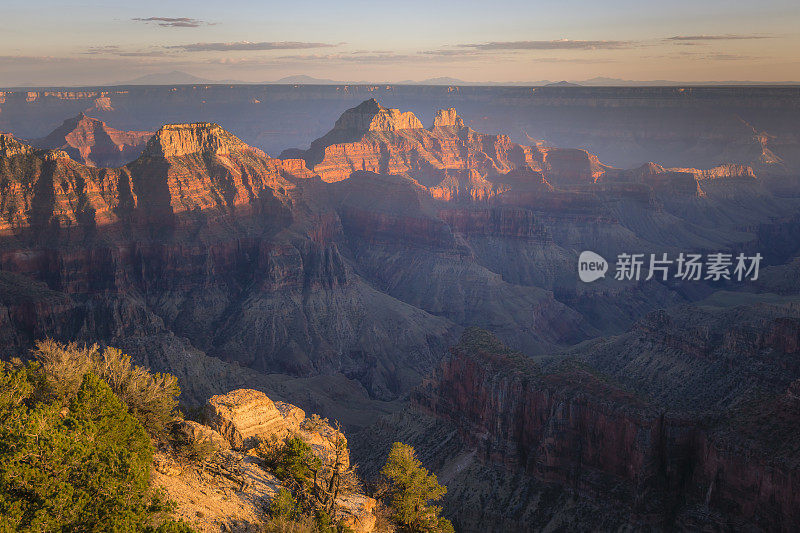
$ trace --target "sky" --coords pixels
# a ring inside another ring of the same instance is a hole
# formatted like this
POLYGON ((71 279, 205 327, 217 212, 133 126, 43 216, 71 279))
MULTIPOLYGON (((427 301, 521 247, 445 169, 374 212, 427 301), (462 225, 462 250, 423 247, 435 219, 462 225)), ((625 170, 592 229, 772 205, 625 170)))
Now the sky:
POLYGON ((179 70, 205 79, 268 82, 299 74, 342 81, 393 82, 451 77, 471 82, 579 81, 598 77, 686 82, 742 80, 772 82, 800 80, 800 2, 796 0, 690 0, 653 1, 643 0, 525 0, 396 0, 391 2, 352 0, 322 0, 266 1, 228 0, 211 2, 174 0, 124 2, 87 0, 80 2, 2 0, 0 23, 0 87, 27 86, 98 85, 124 82, 144 75, 179 70))

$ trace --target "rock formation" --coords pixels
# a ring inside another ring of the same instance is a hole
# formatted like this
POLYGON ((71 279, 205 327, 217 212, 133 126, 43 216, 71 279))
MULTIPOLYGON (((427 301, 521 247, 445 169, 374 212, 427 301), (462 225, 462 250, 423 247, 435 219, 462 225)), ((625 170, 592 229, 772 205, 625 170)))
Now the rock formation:
POLYGON ((433 128, 442 127, 448 127, 463 128, 465 125, 463 119, 458 114, 455 108, 447 108, 449 109, 439 110, 436 113, 433 124, 433 128))
POLYGON ((31 140, 32 145, 41 148, 63 150, 73 159, 88 166, 105 167, 119 167, 135 159, 142 151, 146 142, 152 136, 154 132, 140 131, 122 131, 114 129, 99 120, 81 113, 75 117, 66 120, 52 132, 43 138, 31 140))
POLYGON ((197 123, 193 124, 176 124, 166 125, 150 136, 145 149, 144 157, 151 158, 167 158, 187 156, 200 153, 218 156, 225 156, 246 150, 253 150, 240 140, 220 127, 219 125, 210 123, 197 123))
MULTIPOLYGON (((181 421, 181 429, 192 446, 209 445, 208 454, 200 468, 163 452, 157 455, 153 482, 155 486, 162 487, 177 506, 176 514, 203 532, 238 531, 260 531, 267 520, 266 510, 281 486, 281 482, 266 469, 253 449, 261 443, 279 444, 289 437, 296 437, 306 442, 323 461, 333 448, 336 437, 345 438, 325 420, 307 421, 303 411, 294 405, 273 401, 263 393, 255 390, 241 389, 210 398, 206 405, 207 425, 191 421, 181 421)), ((356 533, 370 533, 376 528, 375 499, 357 492, 339 495, 337 519, 356 533)), ((349 463, 345 457, 345 469, 349 463)))
POLYGON ((384 107, 372 98, 351 109, 345 111, 336 122, 332 131, 341 132, 345 134, 373 132, 395 132, 401 130, 424 128, 422 124, 411 112, 401 112, 396 109, 389 109, 384 107))
POLYGON ((538 530, 566 522, 576 529, 680 529, 758 528, 788 532, 797 520, 797 493, 792 488, 799 478, 796 443, 785 441, 796 429, 799 414, 788 394, 742 405, 718 418, 673 410, 656 399, 626 388, 588 365, 565 359, 543 366, 508 348, 484 330, 468 329, 433 376, 414 391, 411 409, 364 432, 359 438, 372 439, 361 446, 379 446, 392 439, 405 439, 420 447, 424 457, 458 491, 445 502, 457 526, 467 532, 503 527, 521 530, 538 530), (444 437, 449 443, 427 444, 444 437), (508 500, 519 502, 509 509, 508 500))
POLYGON ((236 390, 224 395, 216 395, 209 399, 207 406, 207 417, 209 424, 227 439, 231 446, 237 449, 245 449, 253 447, 266 435, 271 435, 283 440, 289 432, 289 427, 284 417, 272 401, 262 392, 251 390, 236 390))

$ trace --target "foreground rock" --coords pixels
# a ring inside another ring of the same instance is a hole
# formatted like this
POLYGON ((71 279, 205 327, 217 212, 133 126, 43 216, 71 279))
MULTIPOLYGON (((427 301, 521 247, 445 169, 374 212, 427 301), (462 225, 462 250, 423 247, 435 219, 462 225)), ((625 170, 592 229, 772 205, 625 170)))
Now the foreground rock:
MULTIPOLYGON (((164 488, 170 498, 178 504, 177 515, 204 532, 232 531, 251 532, 261 531, 268 518, 265 511, 281 486, 280 481, 262 467, 262 460, 255 455, 255 448, 262 442, 280 443, 290 436, 301 438, 322 460, 332 452, 337 439, 345 439, 343 435, 325 420, 314 417, 307 419, 303 410, 291 404, 273 401, 262 392, 250 389, 241 389, 212 397, 206 405, 207 425, 191 421, 182 422, 179 428, 186 438, 190 449, 203 450, 207 456, 189 461, 164 453, 158 454, 155 461, 154 483, 164 488)), ((345 493, 338 497, 339 514, 336 518, 356 533, 368 533, 374 530, 376 522, 374 499, 359 493, 345 493)), ((345 466, 349 464, 349 454, 345 458, 345 466)))
POLYGON ((257 446, 260 439, 272 436, 283 440, 289 433, 289 425, 283 415, 266 395, 258 391, 247 389, 240 389, 224 395, 215 395, 209 400, 206 411, 209 422, 209 426, 215 429, 226 438, 232 447, 236 449, 248 449, 257 446))
POLYGON ((176 516, 187 521, 198 531, 211 533, 224 532, 261 532, 265 522, 265 509, 280 488, 279 481, 257 464, 256 458, 230 450, 219 452, 214 461, 201 467, 178 462, 166 455, 157 456, 152 479, 154 486, 162 487, 170 499, 177 503, 176 516))

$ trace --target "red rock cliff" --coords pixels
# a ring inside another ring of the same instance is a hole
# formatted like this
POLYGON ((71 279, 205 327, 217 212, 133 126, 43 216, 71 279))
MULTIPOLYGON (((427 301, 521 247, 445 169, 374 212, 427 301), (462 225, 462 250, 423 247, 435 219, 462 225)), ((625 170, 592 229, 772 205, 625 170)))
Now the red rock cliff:
POLYGON ((135 159, 141 153, 148 139, 152 136, 154 132, 140 131, 121 131, 110 127, 103 122, 80 113, 78 116, 65 120, 62 125, 43 138, 32 140, 30 144, 41 148, 62 150, 68 153, 71 158, 78 162, 88 166, 107 167, 116 167, 121 166, 135 159))
MULTIPOLYGON (((595 498, 615 498, 634 509, 634 521, 642 527, 696 527, 692 511, 696 505, 710 507, 720 527, 747 524, 774 531, 791 531, 800 518, 800 494, 794 489, 800 481, 799 465, 774 452, 765 453, 763 440, 745 434, 748 427, 724 431, 711 428, 697 420, 665 414, 633 395, 608 383, 587 369, 566 364, 544 373, 532 360, 503 346, 490 333, 469 328, 431 379, 416 391, 412 400, 417 407, 457 423, 462 437, 477 449, 484 461, 500 463, 595 498)), ((752 422, 752 416, 776 416, 790 433, 800 419, 790 391, 763 415, 737 415, 752 422)))

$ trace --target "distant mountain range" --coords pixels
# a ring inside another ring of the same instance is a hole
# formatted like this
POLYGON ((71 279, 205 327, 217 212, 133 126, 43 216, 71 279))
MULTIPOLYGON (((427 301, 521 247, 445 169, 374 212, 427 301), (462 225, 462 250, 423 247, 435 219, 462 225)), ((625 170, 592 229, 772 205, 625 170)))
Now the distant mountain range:
POLYGON ((153 85, 176 84, 216 83, 220 81, 214 81, 202 78, 180 71, 167 72, 154 73, 138 77, 134 79, 121 82, 116 82, 110 85, 153 85))
POLYGON ((719 86, 732 85, 800 85, 800 81, 781 81, 771 82, 740 80, 684 82, 669 80, 630 80, 606 77, 597 77, 585 80, 565 80, 559 81, 545 80, 523 81, 508 81, 498 82, 492 81, 474 82, 451 77, 438 77, 421 80, 405 80, 397 82, 358 80, 335 80, 304 75, 293 75, 271 81, 253 82, 238 80, 213 80, 199 77, 180 71, 153 73, 123 82, 116 82, 109 85, 175 85, 198 84, 239 84, 243 85, 274 84, 337 85, 347 84, 352 85, 374 84, 411 85, 450 85, 473 86, 548 86, 552 87, 605 86, 652 86, 715 85, 719 86))

